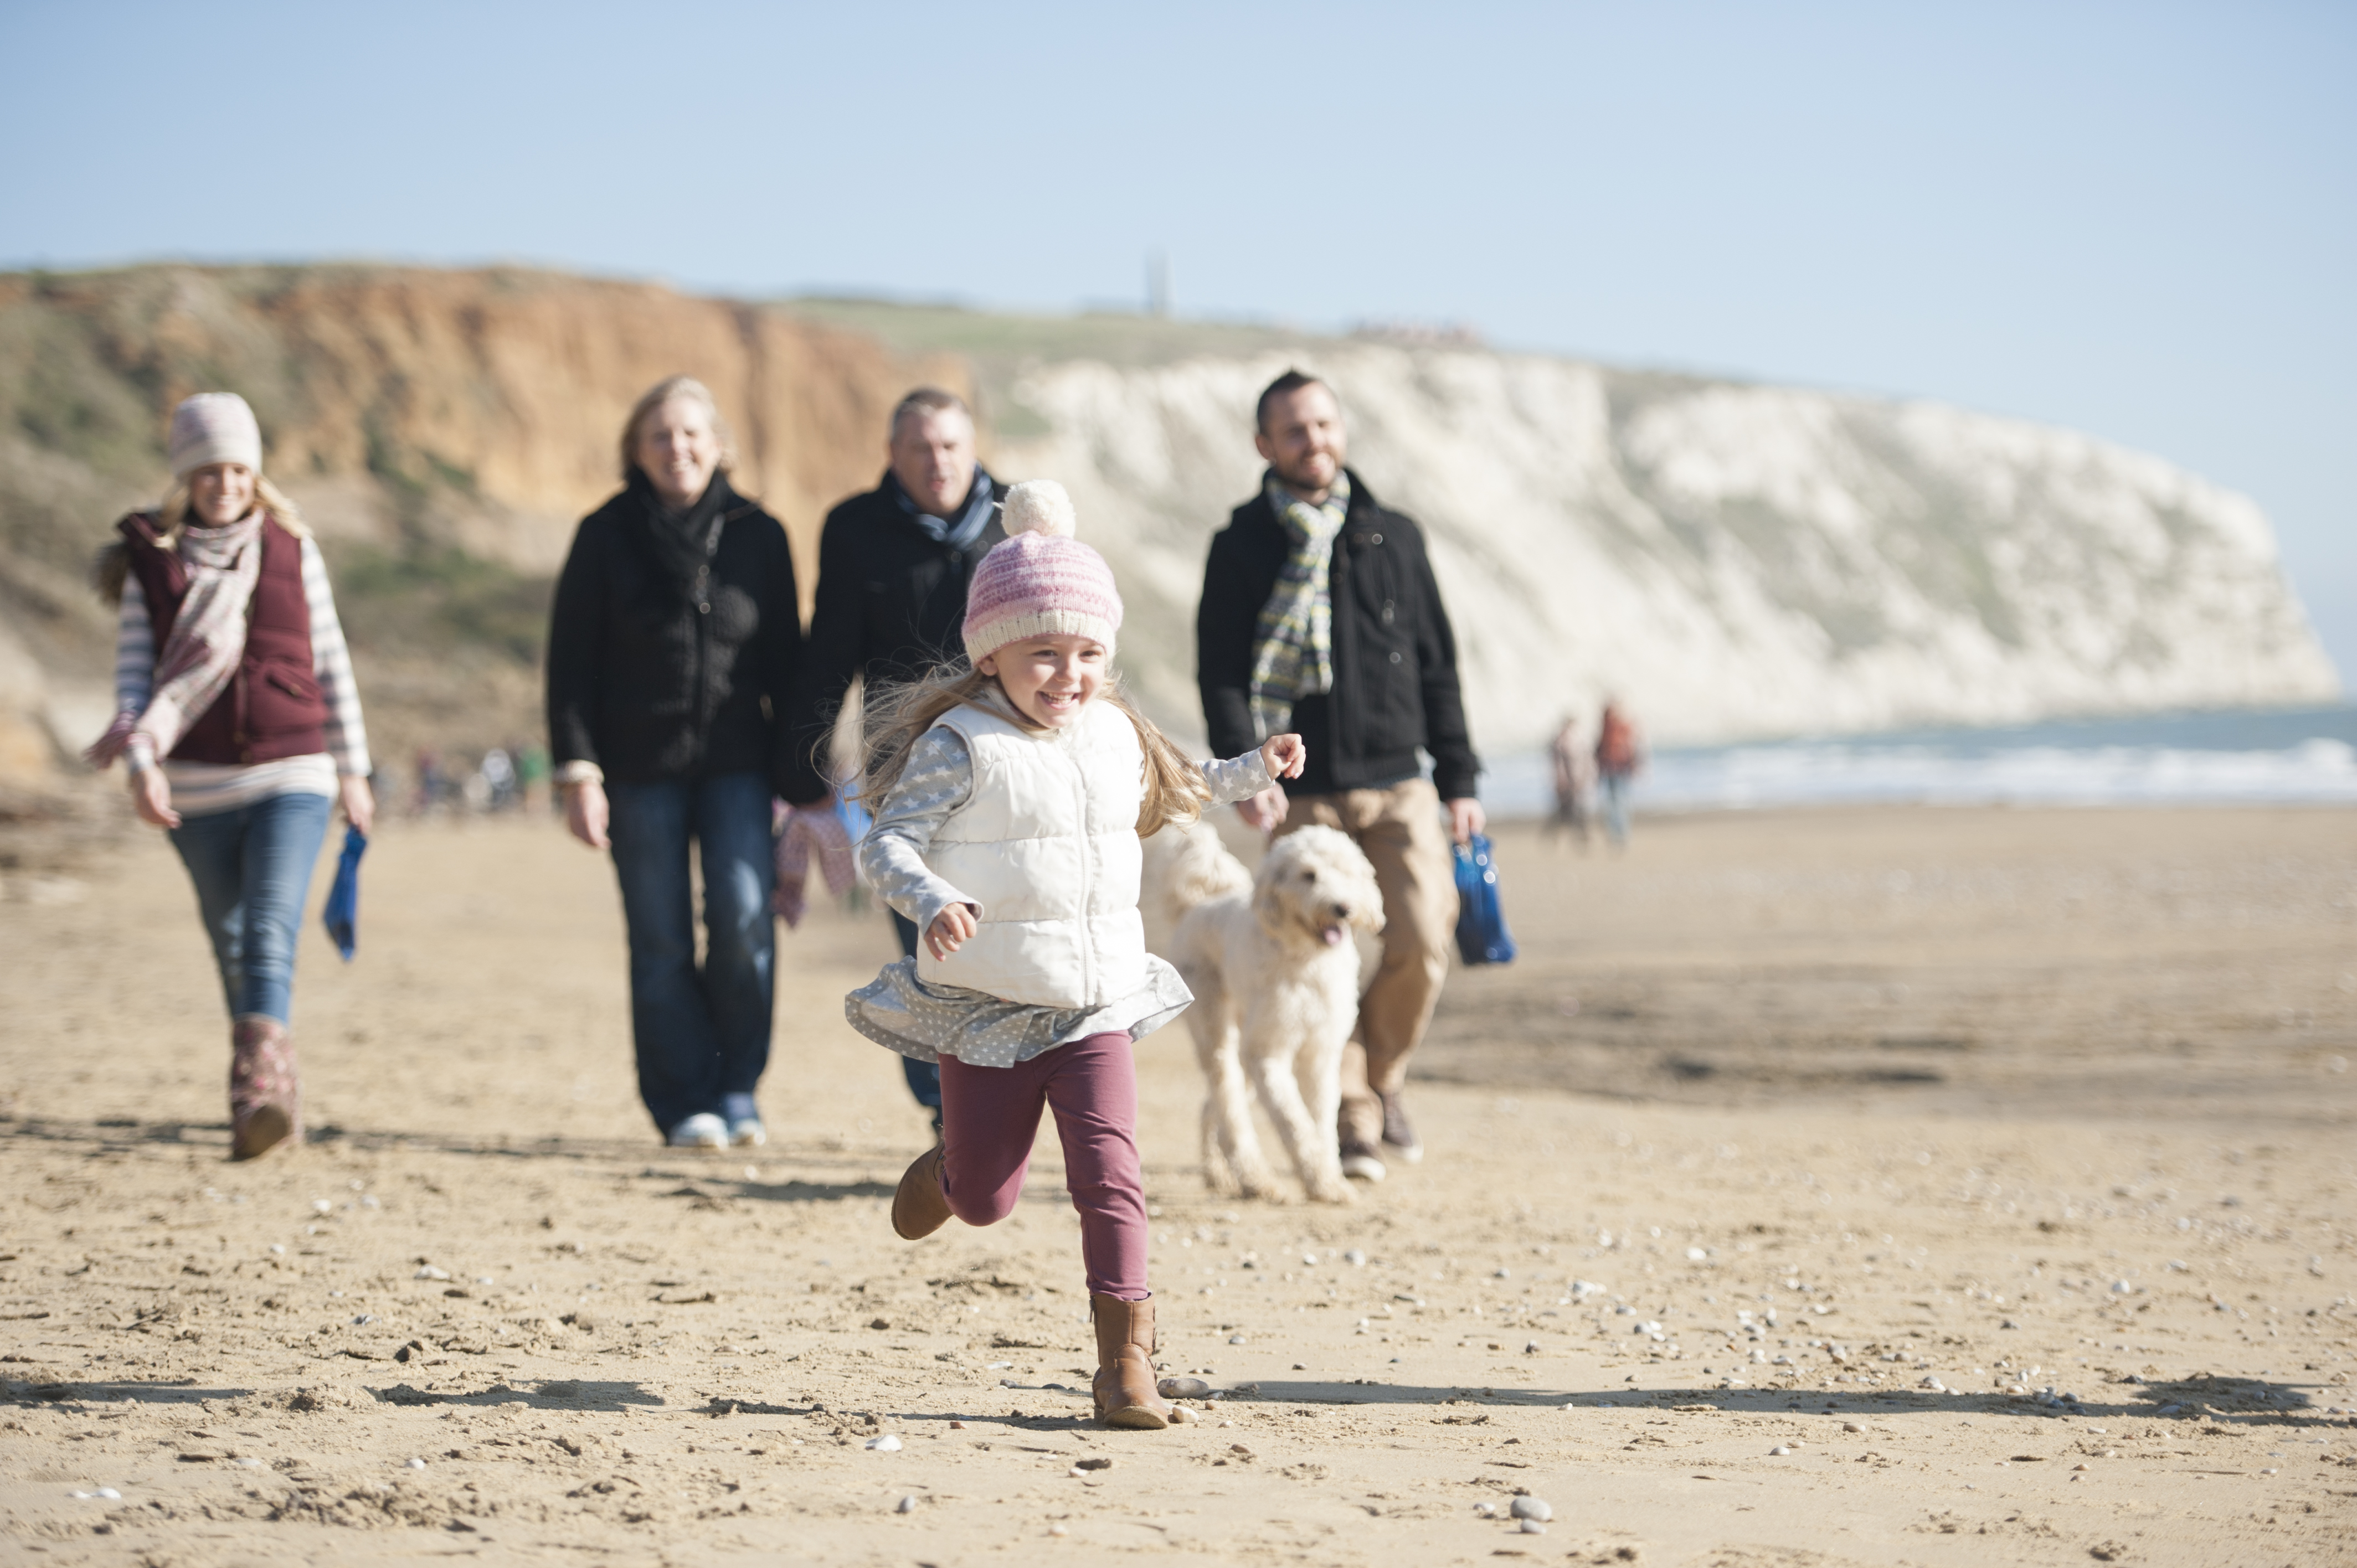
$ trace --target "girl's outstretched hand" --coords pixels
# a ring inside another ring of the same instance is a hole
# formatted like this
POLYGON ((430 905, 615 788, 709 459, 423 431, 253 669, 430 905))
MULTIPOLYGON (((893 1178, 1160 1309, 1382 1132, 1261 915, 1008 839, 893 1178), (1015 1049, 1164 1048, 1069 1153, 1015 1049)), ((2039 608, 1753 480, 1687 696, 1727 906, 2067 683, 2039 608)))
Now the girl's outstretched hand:
POLYGON ((937 960, 944 959, 975 934, 977 924, 972 908, 963 904, 953 904, 943 909, 929 926, 924 935, 925 943, 937 960))
POLYGON ((1272 780, 1299 778, 1306 761, 1306 746, 1298 734, 1285 734, 1271 737, 1259 750, 1272 780))

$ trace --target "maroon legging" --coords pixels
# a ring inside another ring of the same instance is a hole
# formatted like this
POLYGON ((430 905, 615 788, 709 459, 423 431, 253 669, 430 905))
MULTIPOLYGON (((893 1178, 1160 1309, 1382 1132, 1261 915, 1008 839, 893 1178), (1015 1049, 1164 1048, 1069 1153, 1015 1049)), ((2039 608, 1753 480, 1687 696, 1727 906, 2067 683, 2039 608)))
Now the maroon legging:
POLYGON ((1089 1291, 1126 1300, 1147 1300, 1148 1231, 1135 1133, 1136 1105, 1132 1041, 1126 1033, 1103 1033, 1083 1037, 1008 1068, 971 1066, 944 1055, 941 1059, 944 1149, 941 1185, 953 1212, 969 1225, 988 1226, 1010 1215, 1021 1192, 1043 1107, 1052 1109, 1065 1155, 1068 1188, 1081 1219, 1083 1261, 1089 1291))

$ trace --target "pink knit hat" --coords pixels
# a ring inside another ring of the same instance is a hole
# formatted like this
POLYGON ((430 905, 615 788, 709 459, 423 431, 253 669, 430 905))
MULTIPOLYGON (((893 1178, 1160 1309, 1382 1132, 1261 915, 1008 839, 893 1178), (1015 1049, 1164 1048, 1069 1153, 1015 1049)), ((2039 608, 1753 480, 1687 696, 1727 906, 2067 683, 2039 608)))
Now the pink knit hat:
POLYGON ((195 469, 217 463, 238 463, 258 474, 262 466, 262 444, 257 421, 247 401, 234 392, 199 393, 183 400, 174 410, 168 438, 168 456, 175 480, 183 479, 195 469))
POLYGON ((1096 551, 1074 538, 1076 524, 1071 499, 1059 483, 1043 480, 1014 484, 1004 501, 1003 523, 1008 537, 986 553, 971 580, 963 631, 966 652, 974 662, 1019 639, 1046 635, 1079 635, 1102 643, 1112 654, 1124 608, 1109 566, 1096 551))

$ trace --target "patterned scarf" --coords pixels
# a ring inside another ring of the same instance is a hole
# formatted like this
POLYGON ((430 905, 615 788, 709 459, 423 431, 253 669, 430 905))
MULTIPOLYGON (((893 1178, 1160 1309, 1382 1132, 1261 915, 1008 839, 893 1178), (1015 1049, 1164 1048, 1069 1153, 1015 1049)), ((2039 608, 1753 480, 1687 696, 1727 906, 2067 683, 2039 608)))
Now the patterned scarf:
POLYGON ((104 768, 142 736, 153 744, 152 757, 164 757, 228 687, 242 660, 246 638, 248 611, 260 575, 264 510, 258 507, 244 519, 217 529, 185 524, 178 532, 178 553, 188 574, 188 587, 156 660, 152 695, 143 713, 118 713, 106 732, 83 754, 93 766, 104 768))
POLYGON ((1330 566, 1333 543, 1345 521, 1350 496, 1348 475, 1339 474, 1326 501, 1315 506, 1290 494, 1272 473, 1265 482, 1265 497, 1289 538, 1290 550, 1257 623, 1249 697, 1254 722, 1261 739, 1287 732, 1296 699, 1329 692, 1332 686, 1330 566))
POLYGON ((997 508, 993 478, 976 463, 965 506, 954 520, 924 513, 895 475, 888 469, 883 486, 900 511, 931 539, 959 550, 968 549, 978 540, 997 508))

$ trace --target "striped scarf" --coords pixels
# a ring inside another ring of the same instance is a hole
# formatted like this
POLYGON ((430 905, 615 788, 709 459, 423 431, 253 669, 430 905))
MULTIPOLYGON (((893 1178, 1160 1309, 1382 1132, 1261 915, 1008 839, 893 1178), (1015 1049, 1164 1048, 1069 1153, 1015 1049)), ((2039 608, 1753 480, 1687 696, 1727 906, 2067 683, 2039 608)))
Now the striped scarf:
POLYGON ((1289 730, 1296 699, 1329 692, 1333 687, 1329 576, 1333 543, 1345 521, 1350 495, 1348 475, 1339 474, 1326 501, 1316 506, 1302 500, 1283 488, 1272 473, 1265 484, 1266 499, 1287 534, 1290 549, 1257 623, 1249 697, 1255 729, 1262 740, 1289 730))
POLYGON ((107 730, 83 755, 92 765, 103 769, 126 750, 140 747, 135 766, 151 757, 167 757, 187 731, 228 688, 243 657, 249 607, 259 579, 264 511, 258 506, 241 521, 217 528, 183 525, 176 548, 188 575, 188 587, 156 660, 151 696, 142 714, 118 713, 107 730))

